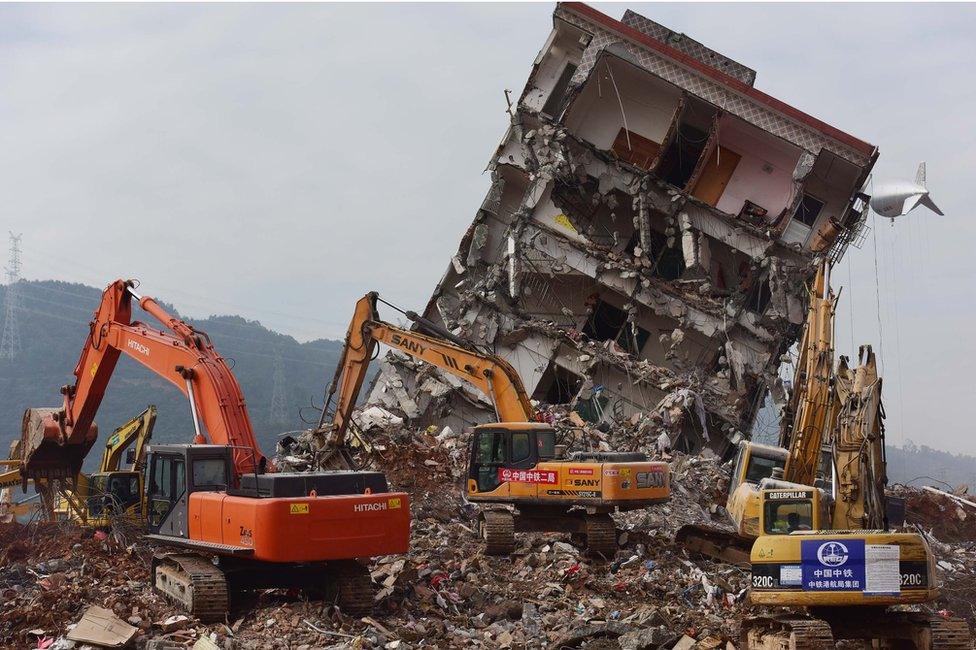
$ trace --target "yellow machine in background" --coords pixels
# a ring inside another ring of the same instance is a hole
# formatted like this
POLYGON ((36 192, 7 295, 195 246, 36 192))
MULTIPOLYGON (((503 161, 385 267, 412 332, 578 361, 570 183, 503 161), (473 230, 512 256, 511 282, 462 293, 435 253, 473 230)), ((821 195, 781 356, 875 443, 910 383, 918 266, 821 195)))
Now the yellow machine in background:
POLYGON ((108 437, 98 470, 90 475, 79 474, 75 482, 75 490, 60 490, 54 503, 55 518, 75 520, 84 525, 101 528, 111 526, 112 518, 121 516, 135 524, 144 520, 145 504, 144 473, 145 452, 152 433, 157 413, 156 406, 150 405, 147 409, 117 429, 108 437), (127 455, 128 469, 120 469, 123 457, 127 455))
POLYGON ((821 472, 824 467, 821 449, 827 424, 834 421, 836 405, 831 396, 833 377, 833 326, 836 297, 829 287, 829 265, 825 261, 820 267, 809 288, 809 308, 800 345, 793 390, 785 417, 790 425, 785 431, 779 447, 744 441, 740 443, 730 483, 726 507, 732 519, 735 530, 733 534, 717 529, 693 525, 681 527, 675 539, 690 551, 700 553, 722 561, 740 565, 747 564, 752 543, 760 534, 760 501, 762 488, 783 490, 812 488, 824 482, 821 472))
POLYGON ((648 461, 644 453, 578 453, 562 458, 556 443, 556 431, 551 425, 535 422, 535 413, 516 370, 499 356, 479 349, 412 311, 403 313, 427 334, 402 329, 378 319, 376 293, 370 293, 358 301, 336 372, 327 393, 326 406, 317 430, 322 456, 320 465, 330 465, 329 455, 352 462, 345 441, 353 408, 377 344, 381 343, 433 365, 473 385, 492 400, 499 422, 474 427, 465 494, 469 501, 493 506, 483 510, 479 528, 490 554, 509 554, 514 548, 516 531, 562 531, 584 539, 589 552, 611 554, 617 549, 615 525, 609 513, 619 509, 635 509, 666 501, 670 496, 670 472, 667 463, 648 461), (327 422, 328 408, 337 392, 338 398, 331 423, 327 422))

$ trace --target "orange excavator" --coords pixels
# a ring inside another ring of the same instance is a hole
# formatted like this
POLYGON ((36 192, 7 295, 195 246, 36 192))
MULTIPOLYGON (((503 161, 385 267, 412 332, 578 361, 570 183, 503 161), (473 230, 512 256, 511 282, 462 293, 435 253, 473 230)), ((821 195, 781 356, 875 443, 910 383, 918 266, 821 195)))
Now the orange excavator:
POLYGON ((507 555, 515 549, 515 532, 567 532, 585 542, 586 549, 593 554, 612 555, 618 550, 612 511, 638 509, 670 499, 670 472, 667 463, 650 461, 641 453, 577 452, 564 459, 557 450, 555 430, 551 425, 539 422, 516 370, 503 359, 460 338, 413 312, 401 312, 426 333, 402 329, 379 319, 377 308, 378 296, 374 291, 358 300, 335 375, 327 391, 323 414, 316 432, 321 455, 339 456, 349 462, 346 440, 352 412, 377 345, 381 343, 435 366, 477 388, 493 402, 498 422, 474 427, 465 492, 467 500, 484 505, 478 527, 489 554, 507 555), (338 395, 332 421, 327 423, 329 406, 338 395))
POLYGON ((168 314, 154 299, 137 295, 134 282, 119 280, 106 287, 75 371, 75 384, 63 387, 64 404, 58 409, 28 409, 24 419, 21 467, 22 479, 72 481, 97 437, 94 419, 120 355, 124 353, 179 388, 188 398, 195 433, 193 444, 150 445, 146 464, 149 538, 161 545, 153 559, 154 588, 203 620, 224 620, 232 594, 239 590, 266 588, 303 588, 332 596, 347 613, 362 614, 371 608, 374 594, 368 573, 356 558, 405 553, 409 543, 409 495, 389 490, 385 476, 378 472, 277 473, 257 445, 241 389, 230 369, 205 333, 168 314), (166 328, 162 331, 132 320, 133 300, 166 328))

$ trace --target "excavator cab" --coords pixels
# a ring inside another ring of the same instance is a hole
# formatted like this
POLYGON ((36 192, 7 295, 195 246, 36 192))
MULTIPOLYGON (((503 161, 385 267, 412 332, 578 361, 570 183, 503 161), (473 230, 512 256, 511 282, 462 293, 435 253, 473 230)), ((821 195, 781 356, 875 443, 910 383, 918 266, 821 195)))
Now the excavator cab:
POLYGON ((148 475, 148 526, 150 533, 176 537, 186 537, 188 529, 188 497, 195 492, 226 490, 234 475, 233 468, 232 448, 224 445, 195 445, 175 444, 150 447, 147 461, 148 475))
POLYGON ((89 525, 99 526, 103 520, 115 515, 132 514, 138 517, 141 513, 140 505, 142 500, 143 488, 143 481, 141 473, 134 471, 114 471, 116 472, 95 473, 90 476, 88 482, 88 495, 86 499, 88 511, 89 525))
POLYGON ((531 471, 541 462, 555 460, 555 431, 550 425, 530 423, 499 423, 479 426, 475 428, 470 456, 468 483, 469 496, 475 494, 493 492, 510 480, 512 473, 531 471))
POLYGON ((763 535, 779 535, 818 530, 823 528, 827 520, 825 516, 824 506, 827 500, 821 490, 808 488, 780 488, 762 489, 760 495, 760 528, 763 535))

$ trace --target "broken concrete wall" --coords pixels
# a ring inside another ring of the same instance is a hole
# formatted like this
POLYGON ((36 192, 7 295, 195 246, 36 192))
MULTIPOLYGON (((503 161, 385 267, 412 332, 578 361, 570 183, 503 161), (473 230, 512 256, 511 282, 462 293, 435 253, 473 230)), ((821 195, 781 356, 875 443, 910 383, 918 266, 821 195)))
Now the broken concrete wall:
MULTIPOLYGON (((554 28, 538 56, 503 139, 488 165, 494 183, 423 314, 463 337, 493 349, 516 366, 531 397, 539 403, 569 403, 584 420, 609 429, 640 414, 652 414, 656 434, 663 429, 679 448, 696 451, 707 445, 723 455, 749 431, 770 387, 781 397, 783 387, 775 381, 782 356, 796 340, 807 300, 805 287, 818 255, 841 256, 864 216, 854 207, 857 193, 876 156, 876 149, 751 88, 756 73, 724 57, 730 76, 706 62, 721 56, 686 36, 673 43, 663 27, 628 11, 627 26, 581 5, 559 5, 554 14, 554 28)), ((435 370, 398 359, 384 368, 373 391, 383 405, 412 419, 460 426, 492 416, 486 396, 474 397, 450 381, 425 385, 406 375, 439 376, 435 370), (420 394, 433 387, 437 397, 420 394)))

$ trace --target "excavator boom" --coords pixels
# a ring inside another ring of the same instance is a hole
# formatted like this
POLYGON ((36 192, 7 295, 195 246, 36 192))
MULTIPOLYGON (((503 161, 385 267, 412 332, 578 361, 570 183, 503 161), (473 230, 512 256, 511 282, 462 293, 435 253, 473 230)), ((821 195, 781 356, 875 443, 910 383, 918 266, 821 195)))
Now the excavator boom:
POLYGON ((107 287, 90 324, 90 331, 74 371, 75 383, 62 388, 64 399, 61 409, 29 409, 24 417, 22 474, 26 478, 74 478, 97 436, 94 418, 120 355, 124 353, 171 383, 188 397, 198 442, 207 440, 199 426, 204 426, 210 442, 233 447, 235 470, 240 474, 259 471, 268 464, 258 448, 241 389, 223 358, 217 353, 207 335, 168 313, 153 298, 136 295, 133 281, 117 280, 107 287), (133 299, 167 329, 159 330, 131 320, 133 299))
POLYGON ((534 411, 519 376, 512 366, 496 355, 478 352, 448 332, 439 331, 436 325, 411 312, 404 313, 420 326, 437 333, 436 337, 400 328, 380 320, 377 309, 378 294, 371 292, 358 301, 347 334, 344 349, 335 374, 327 392, 326 405, 317 430, 323 435, 331 431, 328 446, 342 449, 351 416, 377 344, 383 343, 433 365, 473 385, 492 400, 500 422, 526 422, 534 420, 534 411), (337 401, 331 427, 327 422, 329 404, 337 394, 337 401), (449 343, 448 338, 458 343, 449 343))

